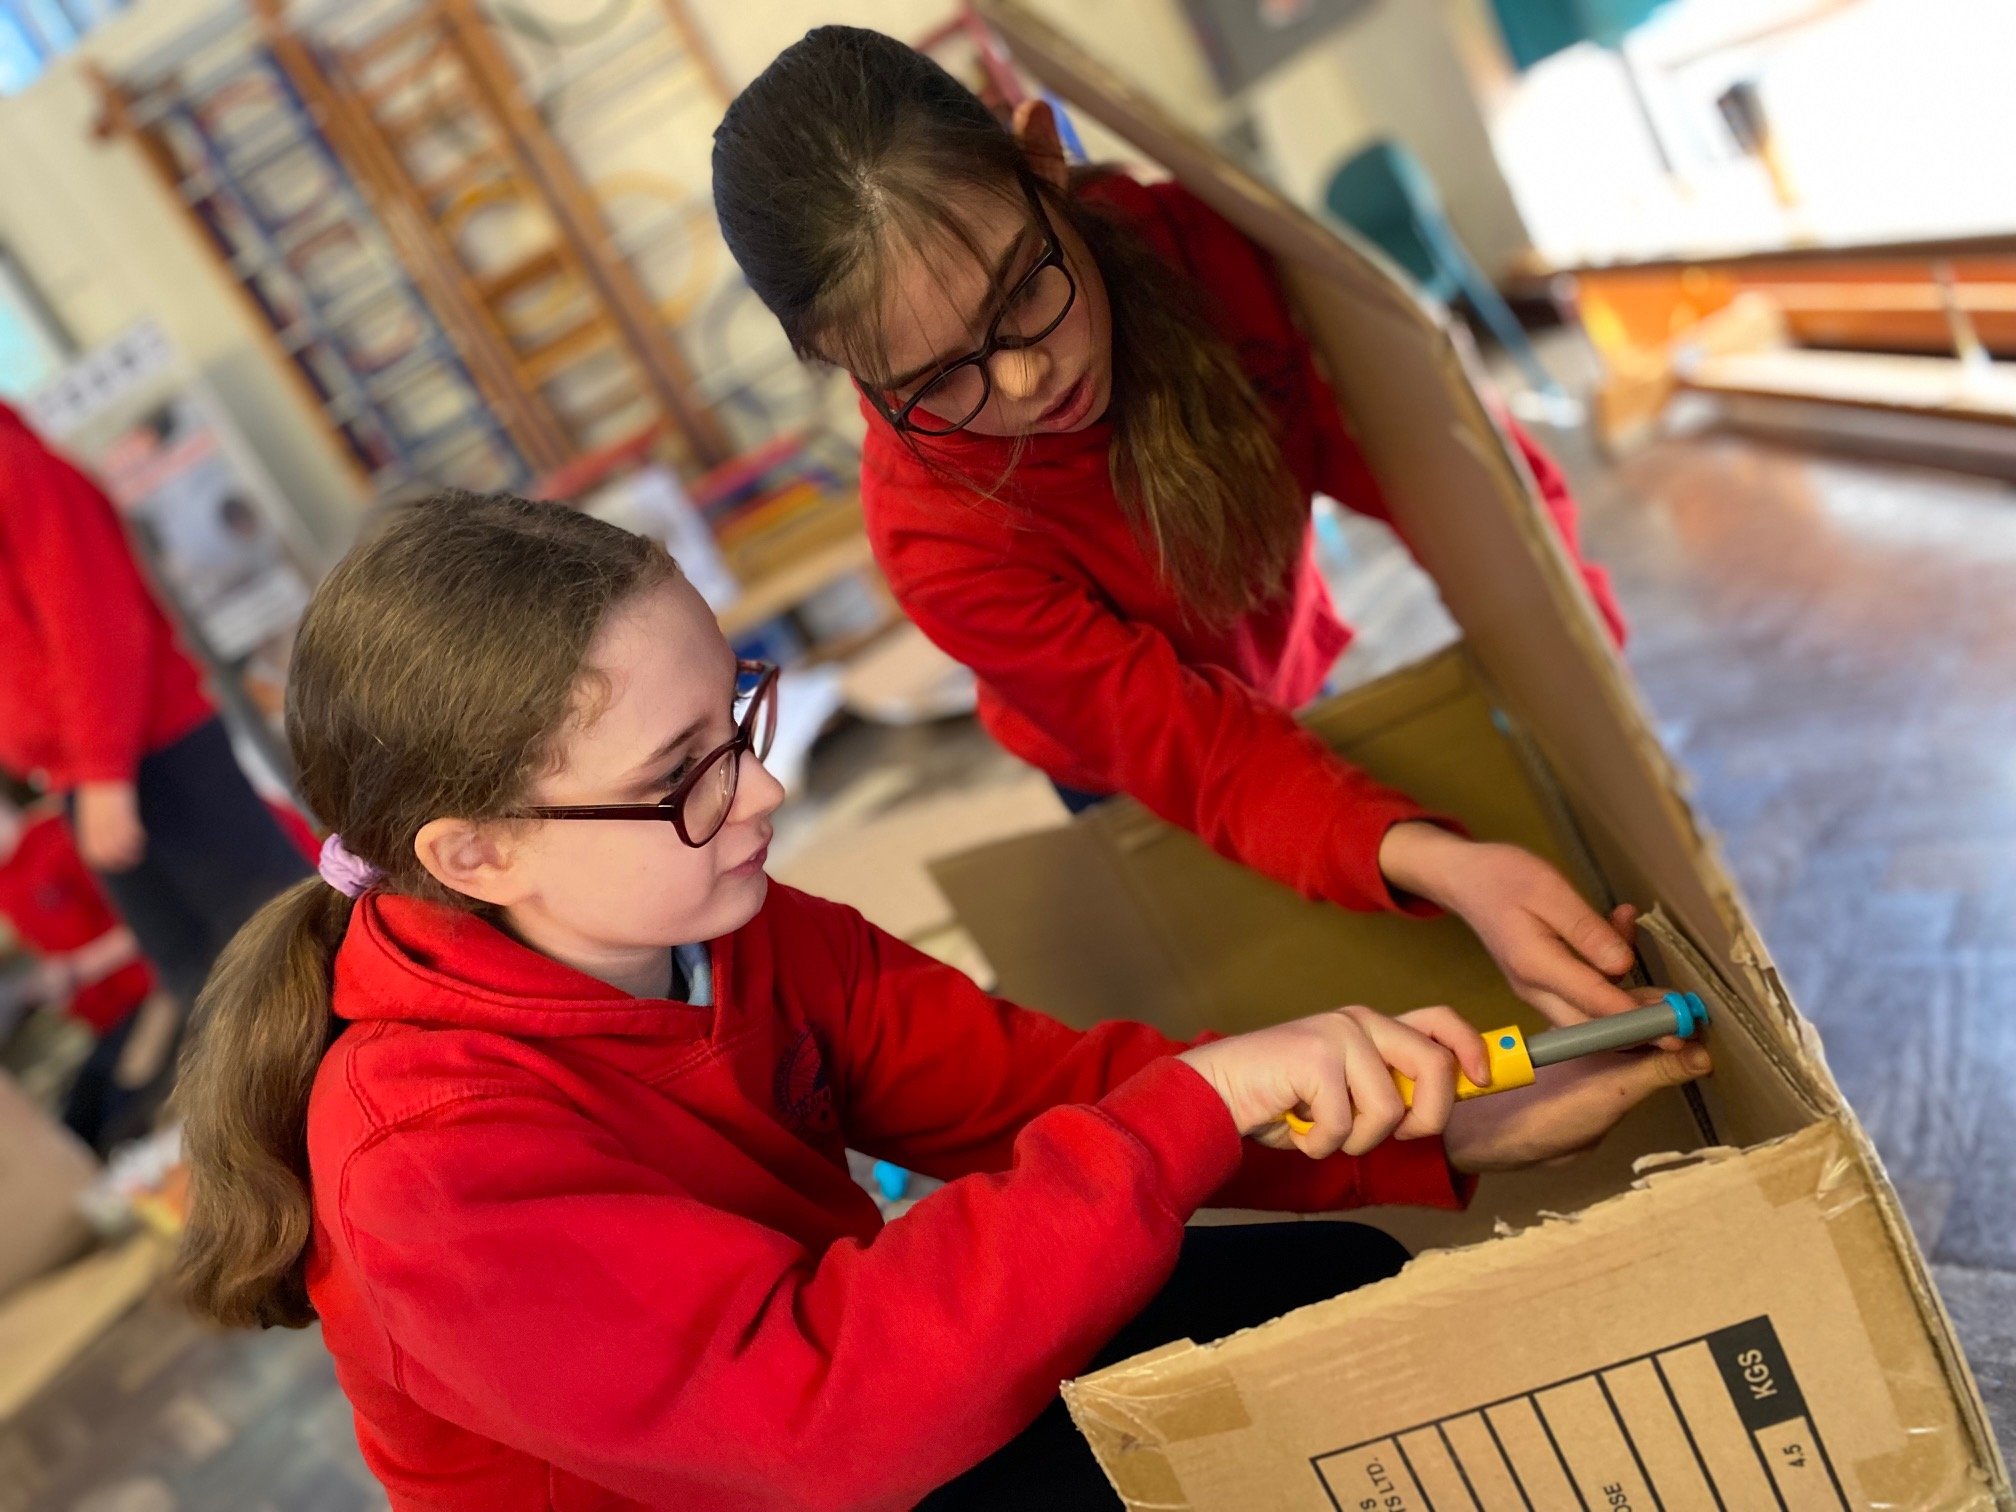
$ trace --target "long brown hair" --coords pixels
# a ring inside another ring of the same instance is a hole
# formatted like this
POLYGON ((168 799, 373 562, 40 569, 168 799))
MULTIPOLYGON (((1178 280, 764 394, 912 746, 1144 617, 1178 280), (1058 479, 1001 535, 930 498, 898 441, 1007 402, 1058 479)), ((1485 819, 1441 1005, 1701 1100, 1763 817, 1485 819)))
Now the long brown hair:
POLYGON ((1225 622, 1282 594, 1308 529, 1307 502, 1287 469, 1270 415, 1228 344, 1204 317, 1197 288, 1132 231, 1076 195, 1058 194, 1035 179, 1015 138, 977 97, 935 63, 897 40, 872 31, 830 25, 813 31, 783 53, 733 102, 715 135, 712 188, 723 234, 752 288, 779 320, 798 354, 860 372, 885 370, 878 325, 890 268, 898 257, 954 243, 985 264, 987 257, 952 207, 961 189, 1023 203, 1025 192, 1040 192, 1054 216, 1069 223, 1093 254, 1112 311, 1113 374, 1111 478, 1134 531, 1185 606, 1209 621, 1225 622))
MULTIPOLYGON (((568 720, 591 641, 614 607, 677 569, 656 545, 564 506, 446 491, 395 511, 337 566, 313 597, 295 644, 287 691, 286 730, 306 801, 356 855, 384 873, 383 887, 475 909, 474 902, 438 885, 416 860, 414 836, 435 817, 512 818, 568 720)), ((191 1175, 191 1208, 178 1268, 185 1295, 198 1313, 232 1326, 302 1326, 312 1320, 302 1267, 311 1228, 306 1132, 308 1100, 319 1062, 340 1026, 332 1011, 332 965, 354 905, 320 878, 299 884, 256 914, 225 950, 202 995, 176 1092, 191 1175)))

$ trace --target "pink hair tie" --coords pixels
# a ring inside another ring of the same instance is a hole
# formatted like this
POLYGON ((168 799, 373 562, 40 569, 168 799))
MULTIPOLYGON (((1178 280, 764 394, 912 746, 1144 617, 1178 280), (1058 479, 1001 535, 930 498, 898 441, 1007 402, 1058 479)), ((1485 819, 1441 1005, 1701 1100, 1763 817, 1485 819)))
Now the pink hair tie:
POLYGON ((381 880, 384 873, 347 850, 339 835, 331 834, 323 843, 319 857, 318 869, 321 876, 329 885, 353 900, 381 880))

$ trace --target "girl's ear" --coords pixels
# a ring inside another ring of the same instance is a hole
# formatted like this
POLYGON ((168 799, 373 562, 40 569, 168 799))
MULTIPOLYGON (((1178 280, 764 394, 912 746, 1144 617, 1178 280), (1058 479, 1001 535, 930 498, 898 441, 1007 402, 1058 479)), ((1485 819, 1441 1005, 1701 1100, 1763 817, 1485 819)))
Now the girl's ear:
POLYGON ((1015 108, 1012 119, 1013 132, 1033 171, 1053 188, 1061 191, 1068 186, 1069 168, 1053 109, 1046 100, 1024 100, 1015 108))
POLYGON ((507 907, 522 900, 530 892, 529 879, 522 875, 513 849, 495 826, 451 817, 430 821, 418 831, 414 843, 415 854, 422 867, 443 887, 497 907, 507 907))

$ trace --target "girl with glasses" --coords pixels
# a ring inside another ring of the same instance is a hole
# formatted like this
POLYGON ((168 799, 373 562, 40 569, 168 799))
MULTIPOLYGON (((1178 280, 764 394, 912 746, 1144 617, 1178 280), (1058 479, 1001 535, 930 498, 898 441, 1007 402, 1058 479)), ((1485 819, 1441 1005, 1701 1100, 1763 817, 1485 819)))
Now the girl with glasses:
POLYGON ((205 992, 180 1092, 192 1196, 181 1276, 199 1310, 229 1325, 321 1325, 368 1462, 403 1509, 791 1509, 1094 1505, 1110 1496, 1082 1445, 1045 1403, 1102 1349, 1134 1350, 1186 1330, 1223 1333, 1396 1267, 1392 1243, 1348 1224, 1295 1223, 1196 1244, 1235 1247, 1244 1285, 1196 1263, 1183 1223, 1207 1199, 1312 1212, 1372 1201, 1458 1202, 1472 1173, 1521 1165, 1593 1142, 1633 1102, 1699 1068, 1674 1055, 1614 1059, 1531 1092, 1451 1106, 1456 1065, 1484 1075, 1483 1044, 1445 1008, 1393 1020, 1354 1008, 1195 1048, 1125 1023, 1082 1034, 997 1000, 840 907, 769 883, 763 869, 780 787, 761 764, 775 723, 775 671, 737 664, 704 602, 657 546, 561 505, 447 494, 400 512, 337 567, 310 603, 293 656, 286 726, 307 801, 334 828, 317 877, 271 903, 231 944, 205 992), (949 1182, 888 1227, 847 1168, 850 1147, 949 1182), (1417 1079, 1411 1113, 1396 1098, 1394 1069, 1417 1079), (1280 1114, 1299 1105, 1316 1127, 1295 1135, 1280 1114), (994 1489, 937 1489, 970 1470, 994 1489))
MULTIPOLYGON (((1547 863, 1514 847, 1474 843, 1326 750, 1294 722, 1349 641, 1314 562, 1310 504, 1316 491, 1380 519, 1385 505, 1261 251, 1181 187, 1067 168, 1049 106, 1026 103, 1009 129, 935 63, 877 32, 827 26, 787 49, 731 106, 714 139, 714 194, 722 231, 749 281, 804 357, 840 365, 855 377, 868 421, 861 483, 870 534, 888 580, 912 620, 979 678, 981 718, 1003 745, 1050 775, 1074 810, 1123 791, 1229 856, 1310 896, 1358 910, 1455 911, 1479 935, 1521 996, 1556 1023, 1624 1010, 1630 996, 1612 980, 1631 966, 1629 908, 1606 921, 1547 863)), ((1574 548, 1574 507, 1552 462, 1514 431, 1566 542, 1574 548)), ((1582 568, 1590 593, 1620 641, 1623 625, 1600 568, 1582 568)))

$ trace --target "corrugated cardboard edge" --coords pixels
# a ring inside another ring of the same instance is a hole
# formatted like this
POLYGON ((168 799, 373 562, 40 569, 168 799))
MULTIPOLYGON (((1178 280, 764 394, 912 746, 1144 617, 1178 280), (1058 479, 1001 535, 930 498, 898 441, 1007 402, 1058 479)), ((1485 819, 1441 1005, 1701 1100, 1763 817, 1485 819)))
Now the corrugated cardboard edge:
POLYGON ((1103 1473, 1129 1512, 1171 1512, 1191 1506, 1163 1449, 1170 1440, 1142 1424, 1137 1404, 1164 1387, 1172 1362, 1187 1362, 1205 1347, 1187 1339, 1144 1354, 1101 1373, 1062 1384, 1062 1395, 1078 1429, 1092 1447, 1103 1473))
MULTIPOLYGON (((1192 1506, 1166 1453, 1170 1447, 1210 1433, 1246 1427, 1252 1416, 1239 1394, 1232 1362, 1219 1355, 1238 1340, 1278 1347, 1283 1335, 1323 1325, 1313 1314, 1339 1304, 1322 1302, 1217 1342, 1180 1341, 1063 1386, 1067 1406, 1127 1508, 1172 1512, 1192 1506)), ((1504 1238, 1420 1256, 1396 1277, 1352 1294, 1342 1306, 1376 1301, 1403 1304, 1414 1296, 1471 1287, 1501 1264, 1502 1245, 1545 1246, 1575 1243, 1577 1229, 1650 1188, 1715 1179, 1720 1170, 1740 1160, 1773 1202, 1819 1197, 1824 1210, 1829 1193, 1840 1193, 1837 1211, 1858 1207, 1870 1193, 1887 1224, 1890 1206, 1879 1199, 1887 1184, 1868 1140, 1849 1122, 1832 1119, 1744 1152, 1726 1148, 1644 1158, 1632 1189, 1578 1214, 1550 1217, 1504 1238)), ((1936 1512, 1978 1512, 2015 1506, 1991 1436, 1984 1444, 1970 1432, 1963 1396, 1957 1405, 1975 1463, 1991 1480, 1963 1503, 1943 1502, 1936 1512)), ((1937 1354, 1950 1330, 1930 1326, 1921 1312, 1915 1320, 1937 1354)))
POLYGON ((1803 1017, 1796 1021, 1801 1041, 1796 1052, 1773 1033, 1756 1008, 1754 996, 1733 985, 1685 935, 1660 906, 1656 906, 1638 920, 1638 930, 1663 953, 1686 962, 1687 967, 1716 986, 1721 1004, 1718 1012, 1738 1015, 1749 1037, 1770 1062, 1776 1073, 1815 1119, 1844 1117, 1849 1108, 1825 1063, 1817 1033, 1803 1017))

